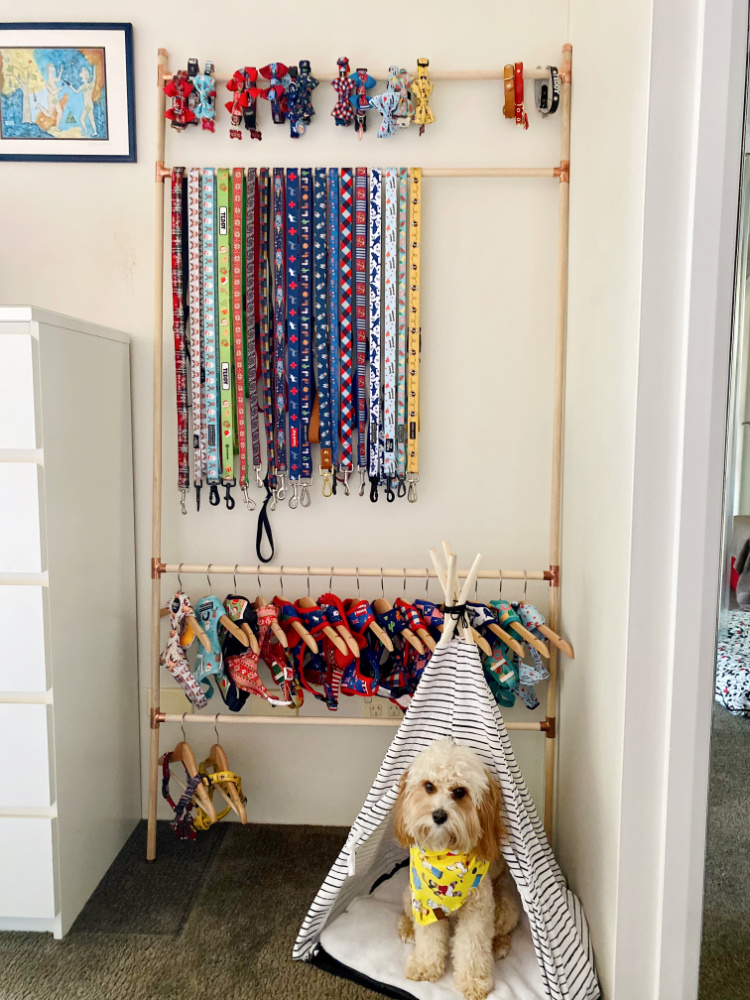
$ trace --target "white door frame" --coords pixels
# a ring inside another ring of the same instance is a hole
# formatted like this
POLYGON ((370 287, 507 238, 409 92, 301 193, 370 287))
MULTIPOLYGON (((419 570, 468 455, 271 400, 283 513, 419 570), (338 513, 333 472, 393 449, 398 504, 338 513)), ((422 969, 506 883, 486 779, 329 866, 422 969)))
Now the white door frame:
POLYGON ((697 996, 720 553, 728 382, 747 45, 748 0, 654 0, 635 459, 631 577, 623 768, 621 842, 618 882, 615 1000, 653 997, 659 1000, 689 1000, 697 996))

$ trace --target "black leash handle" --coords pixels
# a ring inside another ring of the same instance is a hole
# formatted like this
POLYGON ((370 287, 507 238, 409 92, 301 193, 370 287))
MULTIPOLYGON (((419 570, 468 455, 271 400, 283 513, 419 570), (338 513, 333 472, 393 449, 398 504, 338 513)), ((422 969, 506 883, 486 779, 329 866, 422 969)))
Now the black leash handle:
POLYGON ((275 551, 273 535, 267 510, 267 507, 272 497, 272 493, 269 484, 269 478, 267 474, 263 481, 263 484, 266 490, 266 497, 259 512, 257 525, 256 538, 256 554, 259 561, 265 564, 271 562, 275 551), (264 533, 271 551, 268 557, 264 557, 261 550, 264 540, 264 533))

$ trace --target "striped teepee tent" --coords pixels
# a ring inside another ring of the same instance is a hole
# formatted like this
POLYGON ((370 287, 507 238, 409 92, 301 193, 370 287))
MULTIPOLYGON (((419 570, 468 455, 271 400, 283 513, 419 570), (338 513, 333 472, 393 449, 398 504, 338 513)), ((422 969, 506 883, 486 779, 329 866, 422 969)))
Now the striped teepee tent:
MULTIPOLYGON (((445 645, 439 644, 424 672, 415 695, 344 846, 319 891, 302 926, 294 948, 294 958, 337 969, 352 978, 366 978, 368 985, 394 997, 425 996, 424 987, 432 984, 414 984, 414 995, 376 978, 359 976, 355 955, 351 965, 328 962, 320 935, 357 899, 368 896, 376 882, 391 875, 405 860, 406 853, 393 836, 392 812, 400 776, 420 751, 437 739, 450 738, 473 749, 497 779, 504 796, 509 837, 503 853, 525 908, 541 977, 541 995, 557 1000, 598 1000, 600 995, 586 921, 579 900, 570 892, 550 848, 515 758, 502 716, 487 687, 476 646, 457 637, 445 645)), ((496 980, 501 979, 504 959, 496 965, 496 980)), ((368 947, 365 934, 360 947, 368 947)))

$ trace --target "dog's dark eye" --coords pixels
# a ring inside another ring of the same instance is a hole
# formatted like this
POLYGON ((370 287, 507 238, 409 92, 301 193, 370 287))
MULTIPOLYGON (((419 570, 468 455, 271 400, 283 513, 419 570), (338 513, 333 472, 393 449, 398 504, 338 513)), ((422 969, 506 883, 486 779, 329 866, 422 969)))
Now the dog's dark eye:
POLYGON ((452 795, 455 800, 458 800, 464 797, 466 793, 466 789, 462 787, 459 787, 452 790, 452 795))
POLYGON ((433 794, 435 791, 435 786, 429 781, 424 783, 424 789, 427 794, 433 794))

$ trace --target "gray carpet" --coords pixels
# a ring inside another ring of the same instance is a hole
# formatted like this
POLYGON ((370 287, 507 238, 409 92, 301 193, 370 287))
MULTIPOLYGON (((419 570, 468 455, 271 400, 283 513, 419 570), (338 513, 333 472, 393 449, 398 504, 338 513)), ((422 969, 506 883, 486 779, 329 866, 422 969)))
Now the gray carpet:
POLYGON ((750 993, 748 978, 750 974, 750 720, 735 717, 715 703, 713 718, 702 944, 699 1000, 746 1000, 750 993))
POLYGON ((0 933, 0 1000, 257 1000, 372 1000, 377 994, 291 959, 292 946, 300 923, 349 831, 338 828, 222 824, 202 834, 196 842, 178 842, 166 824, 159 824, 158 862, 149 866, 145 861, 145 824, 140 824, 111 867, 64 942, 55 942, 50 935, 0 933))

